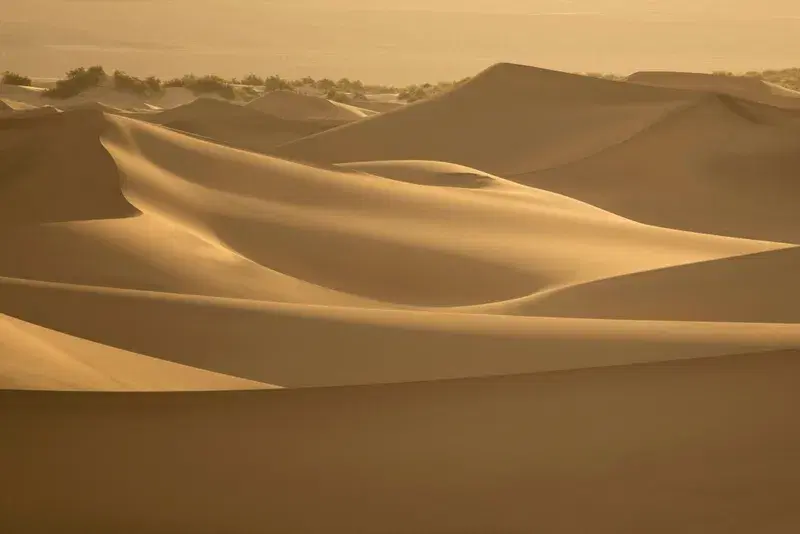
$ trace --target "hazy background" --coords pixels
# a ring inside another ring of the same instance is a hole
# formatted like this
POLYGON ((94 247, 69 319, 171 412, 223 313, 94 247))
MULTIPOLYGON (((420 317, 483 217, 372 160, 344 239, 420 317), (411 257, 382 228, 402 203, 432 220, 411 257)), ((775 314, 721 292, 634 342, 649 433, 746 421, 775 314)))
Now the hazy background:
POLYGON ((252 71, 262 75, 352 77, 367 81, 399 84, 460 78, 474 73, 494 62, 511 61, 570 71, 602 71, 626 74, 639 69, 712 70, 746 70, 796 66, 799 61, 800 2, 791 0, 387 0, 0 0, 0 70, 13 69, 32 76, 54 77, 77 65, 98 63, 139 75, 175 76, 188 72, 240 76, 252 71))

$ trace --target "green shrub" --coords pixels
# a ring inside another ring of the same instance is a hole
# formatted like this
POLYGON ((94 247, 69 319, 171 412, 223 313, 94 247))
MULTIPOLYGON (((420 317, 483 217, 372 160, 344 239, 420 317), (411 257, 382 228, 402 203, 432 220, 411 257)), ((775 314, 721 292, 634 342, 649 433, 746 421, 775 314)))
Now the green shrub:
POLYGON ((230 100, 235 99, 235 93, 232 86, 219 76, 213 75, 208 75, 197 78, 192 75, 184 77, 183 82, 185 87, 197 95, 204 94, 216 94, 230 100))
POLYGON ((342 103, 350 103, 350 98, 346 94, 339 92, 334 89, 332 89, 327 92, 326 97, 329 100, 342 103))
POLYGON ((87 68, 81 67, 67 71, 65 79, 57 81, 55 87, 47 90, 43 93, 45 97, 64 99, 75 96, 91 88, 99 86, 106 76, 106 74, 102 66, 95 66, 87 68))
POLYGON ((264 84, 264 90, 268 92, 283 90, 289 90, 293 89, 292 85, 277 75, 273 75, 265 79, 264 84))
POLYGON ((15 72, 7 71, 3 73, 0 83, 8 85, 27 86, 33 85, 31 78, 21 75, 15 72))

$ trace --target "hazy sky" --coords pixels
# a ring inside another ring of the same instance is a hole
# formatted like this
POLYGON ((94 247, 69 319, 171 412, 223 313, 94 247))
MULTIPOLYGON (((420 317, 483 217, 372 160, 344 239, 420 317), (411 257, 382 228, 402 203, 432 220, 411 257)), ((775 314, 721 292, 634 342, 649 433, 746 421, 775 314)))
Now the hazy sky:
POLYGON ((566 70, 629 72, 642 69, 712 70, 786 67, 798 62, 797 36, 800 32, 800 2, 789 0, 732 1, 712 0, 112 0, 6 0, 0 16, 0 70, 15 69, 37 76, 56 76, 78 64, 100 63, 141 75, 175 76, 188 71, 217 73, 231 77, 249 72, 360 78, 366 81, 405 83, 456 78, 469 75, 497 61, 513 61, 566 70))

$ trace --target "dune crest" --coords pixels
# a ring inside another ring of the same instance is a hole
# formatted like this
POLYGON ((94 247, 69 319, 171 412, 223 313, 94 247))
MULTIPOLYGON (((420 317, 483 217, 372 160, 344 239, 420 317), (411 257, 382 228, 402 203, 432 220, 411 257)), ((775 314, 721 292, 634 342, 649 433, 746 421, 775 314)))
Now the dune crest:
POLYGON ((376 115, 359 108, 290 92, 269 93, 247 105, 194 95, 176 87, 139 104, 116 97, 106 86, 56 108, 35 107, 35 90, 0 113, 0 426, 9 430, 0 441, 0 524, 18 534, 133 532, 137 534, 289 532, 301 534, 386 533, 549 532, 742 534, 797 531, 796 493, 800 466, 787 454, 800 446, 794 415, 800 396, 799 244, 800 111, 737 93, 765 88, 751 84, 726 90, 614 81, 501 63, 437 97, 376 115))
POLYGON ((286 90, 267 92, 267 93, 246 104, 247 108, 279 117, 284 119, 305 120, 311 119, 316 120, 330 120, 353 121, 363 118, 368 114, 351 106, 343 105, 317 96, 301 94, 286 90))

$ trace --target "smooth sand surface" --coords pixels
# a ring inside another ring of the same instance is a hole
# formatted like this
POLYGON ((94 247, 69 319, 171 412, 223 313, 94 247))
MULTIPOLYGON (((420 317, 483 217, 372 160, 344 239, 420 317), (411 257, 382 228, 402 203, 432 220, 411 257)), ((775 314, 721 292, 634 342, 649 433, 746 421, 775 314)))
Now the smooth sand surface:
POLYGON ((796 350, 663 363, 490 378, 354 387, 241 392, 125 394, 0 391, 0 424, 6 431, 0 447, 6 490, 0 497, 5 527, 15 532, 141 533, 188 532, 207 534, 222 532, 440 533, 445 532, 657 533, 692 532, 735 534, 793 531, 800 521, 796 505, 800 442, 795 411, 800 399, 800 353, 796 350))
POLYGON ((729 94, 738 97, 754 101, 781 107, 800 108, 800 102, 797 98, 800 94, 789 89, 774 85, 754 77, 718 75, 699 73, 673 72, 662 71, 639 71, 628 76, 627 81, 650 85, 729 94))
POLYGON ((363 118, 368 114, 355 107, 334 102, 318 96, 300 94, 290 91, 282 90, 267 93, 246 104, 247 108, 286 119, 302 120, 307 119, 322 119, 331 120, 352 121, 363 118))
POLYGON ((796 206, 800 129, 797 112, 718 92, 609 81, 502 63, 448 94, 373 117, 317 97, 285 96, 247 106, 172 92, 170 105, 131 113, 98 98, 57 112, 10 110, 0 122, 0 429, 1 523, 16 533, 230 533, 693 532, 713 533, 788 532, 800 526, 793 504, 800 478, 794 452, 800 438, 791 423, 800 377, 800 227, 796 206), (346 120, 313 114, 331 110, 359 115, 346 120))
POLYGON ((516 65, 498 65, 485 71, 465 85, 442 97, 286 144, 275 151, 277 155, 306 161, 339 163, 371 160, 428 159, 468 165, 524 184, 562 193, 640 222, 684 230, 800 244, 800 219, 796 215, 797 181, 793 178, 800 170, 800 112, 762 104, 723 94, 602 80, 516 65))
POLYGON ((221 100, 209 98, 197 98, 191 102, 155 113, 139 114, 137 118, 238 148, 261 152, 267 152, 282 144, 347 123, 347 121, 331 119, 286 119, 273 115, 262 113, 252 108, 221 100))

